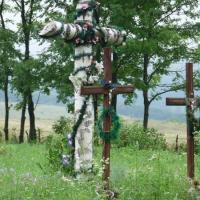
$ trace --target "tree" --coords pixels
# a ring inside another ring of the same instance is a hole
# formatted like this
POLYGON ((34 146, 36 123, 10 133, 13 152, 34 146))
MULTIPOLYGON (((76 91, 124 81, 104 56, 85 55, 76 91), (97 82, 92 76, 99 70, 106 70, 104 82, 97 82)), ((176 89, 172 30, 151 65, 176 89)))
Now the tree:
POLYGON ((14 66, 16 62, 16 58, 19 56, 19 52, 15 49, 16 39, 15 40, 16 36, 11 30, 6 29, 6 21, 4 17, 4 12, 9 9, 9 7, 5 2, 4 0, 1 0, 0 5, 0 17, 1 21, 0 30, 0 43, 1 47, 0 52, 0 89, 4 90, 5 106, 5 115, 4 126, 5 140, 8 141, 9 139, 9 98, 8 94, 9 88, 9 82, 10 78, 12 75, 13 66, 14 66))
POLYGON ((38 23, 39 17, 38 19, 38 14, 41 9, 41 1, 37 0, 14 0, 16 9, 20 14, 21 18, 21 22, 18 26, 19 30, 18 32, 19 34, 18 36, 20 41, 24 46, 23 61, 18 67, 15 71, 18 76, 14 76, 21 79, 17 81, 15 78, 16 88, 18 92, 19 92, 23 99, 21 104, 22 112, 21 116, 20 135, 19 139, 21 144, 23 142, 24 134, 25 117, 26 109, 26 105, 28 105, 28 109, 30 125, 29 132, 29 141, 35 141, 36 139, 35 117, 34 108, 33 96, 32 95, 35 90, 39 88, 38 84, 38 78, 39 77, 35 78, 35 71, 39 68, 36 66, 39 62, 30 56, 30 44, 31 40, 38 38, 35 33, 35 27, 38 23))
POLYGON ((118 59, 115 64, 114 69, 115 79, 124 81, 135 85, 143 93, 144 105, 144 110, 143 125, 145 129, 148 127, 149 109, 152 102, 158 99, 161 95, 170 91, 175 91, 183 87, 182 85, 178 87, 177 84, 165 85, 160 84, 163 76, 166 75, 174 76, 174 81, 181 75, 175 70, 177 69, 170 70, 169 66, 174 63, 188 57, 192 51, 192 47, 187 43, 199 35, 199 27, 195 20, 199 15, 198 5, 199 1, 197 0, 173 0, 175 1, 161 0, 146 1, 136 0, 132 1, 128 0, 122 3, 121 1, 117 0, 107 2, 103 1, 105 8, 105 18, 107 18, 107 22, 120 26, 126 29, 132 39, 128 41, 126 46, 123 48, 117 48, 118 59), (188 20, 183 20, 184 18, 188 20))
MULTIPOLYGON (((41 86, 41 81, 42 79, 41 72, 43 69, 43 64, 39 59, 33 58, 28 58, 30 59, 25 61, 27 62, 19 62, 15 67, 13 71, 13 80, 12 82, 13 86, 17 91, 17 93, 23 97, 21 102, 19 103, 17 107, 18 109, 22 109, 22 117, 25 117, 21 119, 21 125, 20 129, 19 142, 22 143, 24 142, 24 126, 25 120, 26 106, 28 101, 31 101, 27 98, 31 98, 29 94, 31 90, 31 96, 34 91, 36 91, 40 90, 41 86), (21 78, 23 77, 29 77, 27 78, 21 78)), ((28 106, 29 111, 28 109, 30 120, 32 124, 30 124, 30 129, 35 123, 35 117, 33 116, 30 116, 32 112, 30 109, 33 109, 33 115, 34 115, 35 105, 34 107, 33 99, 32 102, 31 106, 32 107, 28 106)), ((32 135, 29 135, 29 140, 31 141, 36 140, 30 137, 32 135)))

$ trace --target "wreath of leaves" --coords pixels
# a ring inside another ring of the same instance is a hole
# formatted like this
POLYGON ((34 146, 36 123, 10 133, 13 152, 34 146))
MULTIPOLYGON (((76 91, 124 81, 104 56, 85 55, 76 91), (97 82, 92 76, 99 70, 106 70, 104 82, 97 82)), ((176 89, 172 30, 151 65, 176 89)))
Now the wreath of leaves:
POLYGON ((108 107, 110 108, 104 108, 101 113, 96 124, 96 130, 98 134, 104 141, 109 142, 112 140, 116 140, 117 139, 119 135, 119 131, 121 126, 119 118, 116 113, 112 107, 108 107), (109 116, 111 116, 111 123, 112 123, 110 132, 104 132, 103 130, 103 126, 104 120, 109 116))

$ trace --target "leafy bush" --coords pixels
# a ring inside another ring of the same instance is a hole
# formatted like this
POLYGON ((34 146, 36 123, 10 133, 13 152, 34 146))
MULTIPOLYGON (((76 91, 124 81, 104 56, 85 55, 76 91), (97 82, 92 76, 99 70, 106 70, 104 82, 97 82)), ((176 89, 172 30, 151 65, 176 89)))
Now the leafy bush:
POLYGON ((59 120, 54 123, 53 128, 53 129, 56 134, 47 137, 46 142, 47 151, 48 153, 47 158, 49 162, 50 168, 54 170, 55 171, 62 171, 66 173, 72 172, 73 168, 73 163, 70 155, 71 155, 72 148, 71 143, 69 143, 70 137, 69 139, 69 135, 72 130, 72 120, 69 118, 61 117, 59 120))
POLYGON ((0 146, 0 155, 3 155, 7 153, 7 150, 5 146, 0 146))
POLYGON ((137 123, 133 123, 133 124, 123 122, 121 128, 120 132, 120 136, 119 138, 115 143, 117 147, 121 147, 132 146, 136 147, 140 150, 145 149, 154 149, 152 150, 161 149, 166 149, 167 146, 166 141, 163 135, 159 133, 158 132, 158 131, 154 129, 150 129, 144 130, 142 126, 137 123))
POLYGON ((194 149, 195 153, 199 155, 200 153, 200 132, 194 132, 194 142, 195 148, 194 149))
POLYGON ((48 138, 46 142, 46 146, 48 151, 47 152, 47 157, 49 164, 50 168, 54 171, 62 171, 67 173, 71 171, 72 167, 71 164, 73 163, 69 162, 68 165, 63 165, 62 158, 63 155, 67 155, 70 153, 70 149, 67 146, 66 138, 62 135, 51 135, 53 136, 48 136, 48 138))
POLYGON ((61 116, 63 117, 59 117, 61 118, 55 122, 52 127, 54 131, 56 134, 60 134, 62 135, 70 133, 72 130, 73 122, 71 118, 69 116, 68 118, 61 116))

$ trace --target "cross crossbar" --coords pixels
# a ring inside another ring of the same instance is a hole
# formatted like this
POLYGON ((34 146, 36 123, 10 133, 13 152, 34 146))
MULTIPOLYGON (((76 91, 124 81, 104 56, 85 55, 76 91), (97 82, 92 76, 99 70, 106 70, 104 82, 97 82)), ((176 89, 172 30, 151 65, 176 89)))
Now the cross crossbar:
POLYGON ((186 99, 184 98, 167 98, 166 101, 166 105, 169 106, 186 106, 186 99))
MULTIPOLYGON (((101 94, 109 94, 110 90, 103 87, 97 86, 85 86, 81 88, 81 94, 83 95, 87 95, 94 94, 92 95, 101 94)), ((133 93, 134 89, 132 86, 118 86, 112 90, 112 94, 115 95, 120 94, 133 93)))

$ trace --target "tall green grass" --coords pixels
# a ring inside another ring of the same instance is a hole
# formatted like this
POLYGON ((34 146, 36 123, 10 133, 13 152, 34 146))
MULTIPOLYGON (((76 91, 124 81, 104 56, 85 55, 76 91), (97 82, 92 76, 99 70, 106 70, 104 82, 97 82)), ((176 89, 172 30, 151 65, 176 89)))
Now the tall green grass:
MULTIPOLYGON (((30 199, 37 200, 49 199, 56 200, 101 200, 105 199, 104 195, 101 192, 101 179, 100 174, 90 175, 80 178, 77 180, 71 177, 63 177, 61 173, 53 173, 49 170, 46 155, 45 145, 32 145, 25 144, 21 145, 0 145, 0 199, 5 200, 26 200, 30 199), (44 167, 42 170, 40 166, 44 167)), ((186 177, 186 157, 185 153, 179 154, 168 151, 153 151, 145 150, 141 151, 130 148, 113 148, 111 155, 111 189, 119 193, 118 199, 123 200, 184 200, 188 199, 188 191, 190 186, 186 177)), ((101 152, 101 147, 95 149, 94 153, 95 157, 96 168, 100 168, 101 152)), ((199 164, 200 160, 198 156, 196 158, 199 164)), ((197 174, 199 175, 199 170, 197 170, 197 174)))

